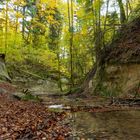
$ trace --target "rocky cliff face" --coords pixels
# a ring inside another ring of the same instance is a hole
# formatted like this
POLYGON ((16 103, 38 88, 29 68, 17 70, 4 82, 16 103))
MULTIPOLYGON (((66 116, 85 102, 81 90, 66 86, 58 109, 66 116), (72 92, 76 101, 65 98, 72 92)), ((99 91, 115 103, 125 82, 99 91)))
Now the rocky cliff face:
POLYGON ((125 95, 132 94, 139 94, 140 90, 139 91, 140 87, 140 18, 138 18, 136 19, 124 27, 122 29, 119 38, 117 38, 115 42, 112 43, 106 53, 107 54, 108 54, 105 59, 105 63, 103 73, 104 73, 103 76, 101 86, 102 89, 109 94, 125 95))
POLYGON ((103 81, 102 85, 106 91, 110 92, 115 95, 120 95, 122 96, 130 94, 137 94, 138 91, 139 93, 140 85, 140 64, 120 64, 114 65, 116 64, 109 64, 111 65, 106 65, 104 71, 105 76, 103 81))

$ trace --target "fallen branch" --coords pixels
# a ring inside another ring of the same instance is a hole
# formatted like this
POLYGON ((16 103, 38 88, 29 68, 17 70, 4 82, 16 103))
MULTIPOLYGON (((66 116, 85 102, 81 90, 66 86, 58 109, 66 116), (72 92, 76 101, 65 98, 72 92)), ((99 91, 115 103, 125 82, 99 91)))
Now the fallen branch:
POLYGON ((110 105, 140 105, 140 101, 139 97, 138 99, 134 98, 130 99, 132 98, 122 99, 124 98, 112 98, 110 105))
POLYGON ((19 68, 16 68, 17 70, 24 73, 36 78, 39 78, 44 80, 44 78, 36 74, 32 73, 28 71, 23 70, 19 68))

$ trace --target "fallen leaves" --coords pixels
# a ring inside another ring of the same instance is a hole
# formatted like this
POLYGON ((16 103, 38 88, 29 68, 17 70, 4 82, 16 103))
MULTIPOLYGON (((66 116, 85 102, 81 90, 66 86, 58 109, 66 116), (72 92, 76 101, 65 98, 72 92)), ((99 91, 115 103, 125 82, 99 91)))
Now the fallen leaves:
POLYGON ((0 89, 3 89, 8 92, 12 93, 16 91, 16 86, 15 88, 12 84, 4 82, 0 82, 0 89))
POLYGON ((69 135, 70 130, 69 127, 64 124, 63 121, 66 116, 66 112, 59 113, 58 111, 57 113, 51 112, 44 106, 38 103, 36 103, 24 101, 11 100, 5 96, 4 95, 0 95, 0 140, 4 140, 6 139, 11 140, 15 139, 20 140, 30 139, 35 140, 61 140, 65 139, 70 136, 69 135))

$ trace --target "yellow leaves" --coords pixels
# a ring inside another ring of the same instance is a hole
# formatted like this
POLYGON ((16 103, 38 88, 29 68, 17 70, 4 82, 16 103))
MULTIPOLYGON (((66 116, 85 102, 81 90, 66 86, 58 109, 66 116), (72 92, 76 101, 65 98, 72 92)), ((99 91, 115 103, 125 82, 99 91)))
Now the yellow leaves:
POLYGON ((46 50, 42 52, 40 56, 42 56, 38 59, 40 59, 40 61, 44 63, 47 67, 57 69, 57 57, 55 53, 49 50, 46 50))
POLYGON ((78 17, 82 17, 83 16, 85 12, 84 9, 79 10, 77 11, 77 15, 78 17))
POLYGON ((35 27, 45 28, 45 25, 39 22, 36 22, 38 21, 34 19, 32 22, 32 25, 35 27))
POLYGON ((8 55, 7 60, 8 61, 12 61, 15 62, 13 61, 22 62, 24 61, 24 58, 22 54, 20 49, 18 48, 14 48, 10 47, 7 51, 7 57, 8 55), (15 54, 16 54, 16 55, 15 56, 15 54))
POLYGON ((0 24, 4 22, 5 22, 5 20, 4 16, 0 13, 0 24))
POLYGON ((42 4, 46 4, 48 0, 40 0, 41 5, 42 4))
POLYGON ((70 76, 67 68, 63 66, 60 67, 60 72, 65 74, 69 76, 70 76))
POLYGON ((51 15, 55 14, 55 10, 49 7, 47 11, 46 10, 47 14, 51 14, 51 15))
POLYGON ((14 5, 21 6, 25 6, 27 4, 25 0, 14 0, 14 5))
POLYGON ((48 0, 47 3, 49 6, 49 7, 53 9, 56 8, 56 0, 48 0))
POLYGON ((50 23, 54 21, 53 16, 49 15, 47 18, 48 22, 50 23))
POLYGON ((140 4, 139 0, 132 0, 134 1, 129 3, 131 3, 131 7, 134 9, 140 4))
POLYGON ((39 4, 40 3, 41 4, 45 4, 49 5, 49 7, 53 9, 56 8, 56 4, 57 2, 56 1, 58 0, 40 0, 39 4))
POLYGON ((55 20, 53 15, 49 14, 51 15, 46 16, 46 18, 47 22, 57 28, 59 25, 60 27, 60 25, 59 21, 57 21, 55 20))
POLYGON ((20 12, 16 12, 15 17, 18 18, 22 18, 23 16, 20 12))

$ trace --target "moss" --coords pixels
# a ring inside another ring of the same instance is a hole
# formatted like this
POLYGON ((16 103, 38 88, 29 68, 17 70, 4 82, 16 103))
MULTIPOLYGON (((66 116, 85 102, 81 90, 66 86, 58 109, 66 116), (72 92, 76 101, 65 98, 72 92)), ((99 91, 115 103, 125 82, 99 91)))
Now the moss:
POLYGON ((82 89, 79 87, 75 87, 73 88, 72 88, 70 92, 71 92, 71 94, 77 93, 81 92, 82 89))
POLYGON ((23 100, 29 100, 36 101, 40 102, 42 100, 37 96, 35 96, 29 93, 27 94, 20 99, 23 100))
POLYGON ((104 84, 100 84, 96 87, 95 92, 95 93, 99 93, 97 94, 104 97, 115 97, 119 95, 120 91, 120 89, 116 87, 110 87, 112 88, 102 85, 104 84))

